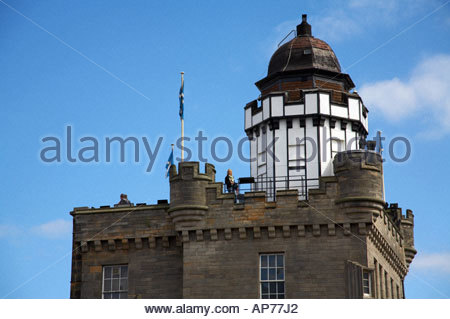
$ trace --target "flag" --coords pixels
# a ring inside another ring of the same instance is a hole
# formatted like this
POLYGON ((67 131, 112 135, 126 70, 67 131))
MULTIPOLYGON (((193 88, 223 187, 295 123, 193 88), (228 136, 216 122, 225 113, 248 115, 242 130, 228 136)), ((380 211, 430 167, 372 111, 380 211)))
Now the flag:
POLYGON ((174 164, 173 157, 173 148, 171 152, 171 153, 167 161, 166 166, 166 179, 169 175, 170 167, 174 164))
POLYGON ((183 120, 184 118, 184 79, 182 75, 181 88, 180 86, 179 97, 180 106, 179 113, 180 119, 183 120))

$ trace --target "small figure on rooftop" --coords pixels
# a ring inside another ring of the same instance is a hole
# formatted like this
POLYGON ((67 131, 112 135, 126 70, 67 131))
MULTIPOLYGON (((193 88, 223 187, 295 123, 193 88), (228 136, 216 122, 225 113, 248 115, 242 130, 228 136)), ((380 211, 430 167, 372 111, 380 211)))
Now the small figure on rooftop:
POLYGON ((131 204, 129 200, 128 199, 126 194, 120 194, 120 200, 118 204, 119 205, 129 205, 131 204))
POLYGON ((227 175, 225 178, 225 183, 227 187, 227 191, 230 193, 239 193, 239 188, 238 183, 236 183, 234 178, 232 174, 232 170, 228 168, 227 175))

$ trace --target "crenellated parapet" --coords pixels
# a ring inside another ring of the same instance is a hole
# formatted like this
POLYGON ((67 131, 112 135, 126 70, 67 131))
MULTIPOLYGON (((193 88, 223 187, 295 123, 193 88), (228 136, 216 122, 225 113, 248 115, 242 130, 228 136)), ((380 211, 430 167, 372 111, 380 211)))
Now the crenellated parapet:
POLYGON ((398 203, 391 203, 390 206, 385 208, 386 214, 391 221, 394 224, 401 234, 403 238, 403 243, 405 258, 408 268, 417 252, 414 246, 414 216, 413 212, 409 209, 406 210, 406 215, 402 214, 402 208, 398 207, 398 203))

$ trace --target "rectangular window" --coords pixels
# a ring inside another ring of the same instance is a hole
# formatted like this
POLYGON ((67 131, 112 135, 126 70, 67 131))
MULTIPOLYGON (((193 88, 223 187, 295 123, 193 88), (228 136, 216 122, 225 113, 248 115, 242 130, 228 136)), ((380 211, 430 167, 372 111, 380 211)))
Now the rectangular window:
POLYGON ((375 297, 381 298, 380 297, 379 288, 379 284, 378 267, 378 263, 376 259, 374 257, 374 284, 375 288, 374 291, 375 297))
POLYGON ((391 298, 394 299, 394 282, 392 278, 390 280, 391 284, 391 288, 390 286, 391 292, 391 298))
POLYGON ((345 145, 344 140, 343 140, 336 138, 332 138, 331 141, 331 158, 333 159, 336 154, 345 150, 345 145))
POLYGON ((385 289, 385 295, 387 300, 389 297, 389 293, 388 286, 389 284, 388 279, 388 275, 386 271, 384 273, 385 289))
POLYGON ((400 299, 400 296, 399 287, 400 286, 396 285, 396 290, 397 298, 400 299))
POLYGON ((385 292, 383 286, 383 269, 381 265, 379 265, 379 272, 380 288, 380 298, 384 299, 385 297, 385 292))
POLYGON ((103 266, 103 280, 102 299, 127 299, 128 295, 128 265, 115 265, 111 266, 103 266))
POLYGON ((285 267, 284 254, 278 254, 260 254, 260 297, 263 299, 285 299, 285 267))
POLYGON ((372 287, 371 276, 371 272, 368 270, 363 270, 363 276, 362 280, 363 286, 363 293, 364 297, 371 297, 372 295, 372 287))

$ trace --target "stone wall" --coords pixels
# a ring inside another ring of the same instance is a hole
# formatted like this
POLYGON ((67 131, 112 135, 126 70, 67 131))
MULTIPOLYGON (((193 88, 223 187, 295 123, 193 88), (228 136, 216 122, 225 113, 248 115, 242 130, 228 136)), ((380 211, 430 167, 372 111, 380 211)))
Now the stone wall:
POLYGON ((361 298, 361 273, 363 269, 373 270, 373 297, 392 297, 384 292, 376 271, 375 259, 393 281, 395 293, 398 285, 401 292, 393 298, 403 297, 402 283, 407 272, 413 246, 413 216, 410 211, 398 224, 385 211, 383 197, 381 156, 367 157, 364 152, 355 152, 353 160, 346 154, 335 162, 336 177, 321 177, 319 189, 309 190, 308 201, 299 200, 297 190, 277 191, 275 202, 268 202, 264 192, 245 193, 243 203, 235 204, 234 195, 222 193, 223 184, 215 182, 215 171, 213 165, 207 164, 204 173, 200 172, 199 163, 186 162, 170 168, 171 198, 170 204, 92 208, 82 207, 73 210, 74 223, 71 298, 102 298, 102 267, 106 265, 128 264, 129 270, 128 298, 259 298, 259 254, 264 253, 285 253, 286 286, 286 298, 361 298), (409 258, 405 257, 405 248, 409 249, 409 258))
POLYGON ((103 266, 112 265, 127 264, 129 276, 128 287, 129 298, 182 298, 182 246, 167 215, 168 205, 144 205, 142 206, 129 206, 113 208, 93 209, 78 208, 74 210, 74 247, 72 269, 72 281, 71 298, 102 298, 102 274, 103 266))
POLYGON ((190 234, 189 241, 183 243, 183 273, 184 277, 183 290, 183 298, 259 298, 259 253, 285 253, 285 283, 286 298, 345 298, 346 284, 344 276, 345 264, 347 260, 354 260, 361 263, 365 261, 364 241, 349 235, 344 235, 344 231, 339 228, 332 232, 324 225, 317 230, 310 226, 304 228, 290 227, 277 227, 247 228, 233 229, 227 234, 225 230, 219 230, 213 238, 205 231, 200 239, 197 233, 190 234))

